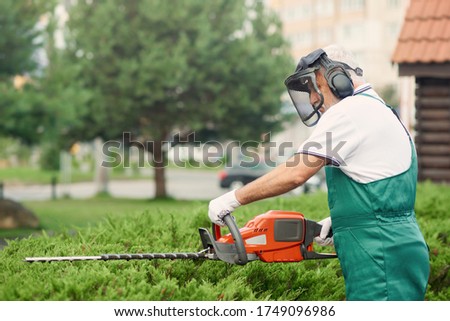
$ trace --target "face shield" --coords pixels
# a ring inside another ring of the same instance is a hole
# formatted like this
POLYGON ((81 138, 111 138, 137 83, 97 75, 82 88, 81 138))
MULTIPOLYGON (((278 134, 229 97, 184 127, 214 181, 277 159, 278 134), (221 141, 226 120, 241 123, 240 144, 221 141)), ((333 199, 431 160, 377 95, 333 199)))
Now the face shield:
POLYGON ((319 69, 319 66, 314 66, 296 72, 285 80, 285 84, 292 101, 303 123, 309 127, 316 125, 320 118, 321 114, 319 110, 322 107, 324 100, 323 96, 317 86, 315 71, 319 69))

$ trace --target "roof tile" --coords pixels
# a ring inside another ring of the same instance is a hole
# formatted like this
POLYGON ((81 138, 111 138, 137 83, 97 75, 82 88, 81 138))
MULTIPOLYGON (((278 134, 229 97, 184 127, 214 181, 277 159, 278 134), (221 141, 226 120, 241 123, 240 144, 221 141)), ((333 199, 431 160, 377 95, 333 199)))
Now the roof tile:
POLYGON ((425 3, 425 1, 415 0, 417 1, 411 0, 411 2, 406 15, 406 18, 413 19, 414 19, 421 16, 421 15, 424 11, 425 3))
POLYGON ((445 19, 441 18, 443 19, 433 19, 428 21, 430 21, 430 25, 429 34, 425 36, 425 39, 434 40, 446 40, 450 41, 450 19, 445 19))
POLYGON ((437 12, 439 13, 438 17, 445 17, 450 18, 450 1, 446 0, 448 1, 443 0, 445 1, 439 1, 439 4, 437 12))
POLYGON ((411 0, 399 37, 397 45, 392 56, 392 61, 398 63, 441 63, 450 61, 450 0, 411 0))
POLYGON ((399 37, 399 39, 405 41, 405 40, 414 38, 415 35, 419 25, 419 20, 415 20, 409 19, 411 20, 405 20, 401 31, 399 37))
POLYGON ((446 40, 448 41, 441 41, 441 43, 439 47, 437 48, 436 53, 436 61, 440 62, 443 61, 450 61, 450 41, 446 40))
POLYGON ((433 20, 426 19, 428 20, 416 20, 414 21, 418 22, 418 27, 415 34, 412 38, 414 40, 420 40, 429 38, 430 34, 430 32, 433 22, 433 20))
POLYGON ((440 0, 419 0, 425 3, 426 1, 426 4, 423 8, 423 12, 421 12, 417 18, 422 19, 431 19, 439 16, 438 9, 440 0))

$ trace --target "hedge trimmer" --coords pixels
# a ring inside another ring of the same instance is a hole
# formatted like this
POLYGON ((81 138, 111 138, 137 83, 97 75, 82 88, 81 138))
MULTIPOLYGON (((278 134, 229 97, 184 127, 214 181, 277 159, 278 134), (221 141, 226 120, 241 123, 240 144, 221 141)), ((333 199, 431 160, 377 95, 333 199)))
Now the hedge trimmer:
POLYGON ((276 262, 298 262, 304 260, 315 259, 336 258, 335 254, 313 252, 313 239, 320 234, 321 225, 314 221, 305 219, 303 214, 296 212, 272 210, 257 216, 251 220, 239 230, 233 218, 229 213, 222 218, 231 233, 221 236, 221 226, 213 224, 212 235, 206 228, 198 228, 203 248, 200 252, 182 253, 155 253, 121 254, 106 254, 95 256, 32 257, 25 258, 25 262, 81 261, 92 260, 141 260, 164 259, 206 259, 219 260, 233 264, 244 265, 250 261, 260 260, 267 263, 276 262))

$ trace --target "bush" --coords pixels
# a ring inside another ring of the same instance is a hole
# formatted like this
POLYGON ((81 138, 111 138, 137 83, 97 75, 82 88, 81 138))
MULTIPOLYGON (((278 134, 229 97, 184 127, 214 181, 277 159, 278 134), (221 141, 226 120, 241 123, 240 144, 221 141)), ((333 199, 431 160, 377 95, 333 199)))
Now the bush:
MULTIPOLYGON (((51 237, 46 235, 11 242, 0 254, 0 300, 144 300, 148 301, 171 300, 339 300, 345 299, 344 283, 338 260, 306 261, 295 263, 273 263, 251 262, 244 266, 231 265, 220 261, 169 260, 100 261, 78 262, 30 263, 22 262, 23 258, 31 256, 97 255, 103 253, 186 252, 201 250, 197 228, 210 226, 206 213, 207 204, 203 202, 188 202, 183 212, 151 210, 123 217, 111 217, 96 226, 82 229, 76 235, 66 232, 51 237)), ((419 186, 417 201, 417 214, 420 225, 431 250, 431 274, 429 287, 426 298, 430 300, 449 300, 449 266, 450 250, 448 237, 449 225, 448 216, 450 188, 427 183, 419 186)), ((317 220, 327 216, 326 194, 320 193, 293 198, 278 198, 260 202, 240 208, 234 213, 240 226, 256 215, 271 209, 296 210, 304 213, 309 218, 317 220)))
POLYGON ((55 145, 52 144, 42 145, 42 153, 40 159, 40 167, 44 170, 59 170, 60 168, 60 149, 55 145))
POLYGON ((450 230, 450 222, 449 218, 450 210, 450 186, 434 184, 427 182, 418 185, 418 189, 416 203, 416 213, 420 227, 430 250, 431 272, 428 290, 426 298, 430 300, 450 300, 450 230))

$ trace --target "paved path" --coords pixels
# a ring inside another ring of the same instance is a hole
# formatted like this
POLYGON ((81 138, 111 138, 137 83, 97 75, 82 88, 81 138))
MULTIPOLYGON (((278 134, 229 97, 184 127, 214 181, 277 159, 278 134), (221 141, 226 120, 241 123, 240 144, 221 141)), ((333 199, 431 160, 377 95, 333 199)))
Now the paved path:
MULTIPOLYGON (((166 173, 167 191, 169 195, 177 199, 197 200, 209 200, 222 194, 227 191, 220 188, 217 173, 216 171, 208 170, 195 170, 167 169, 166 173)), ((117 197, 133 198, 142 199, 154 197, 155 189, 153 180, 150 178, 146 179, 129 181, 127 180, 111 181, 109 185, 109 191, 112 196, 117 197)), ((51 199, 52 191, 50 185, 36 185, 10 186, 6 185, 4 188, 4 197, 18 201, 35 200, 46 200, 51 199)), ((85 182, 81 183, 73 183, 69 185, 58 184, 56 191, 57 198, 65 195, 79 199, 93 197, 97 192, 97 186, 91 182, 85 182)))

